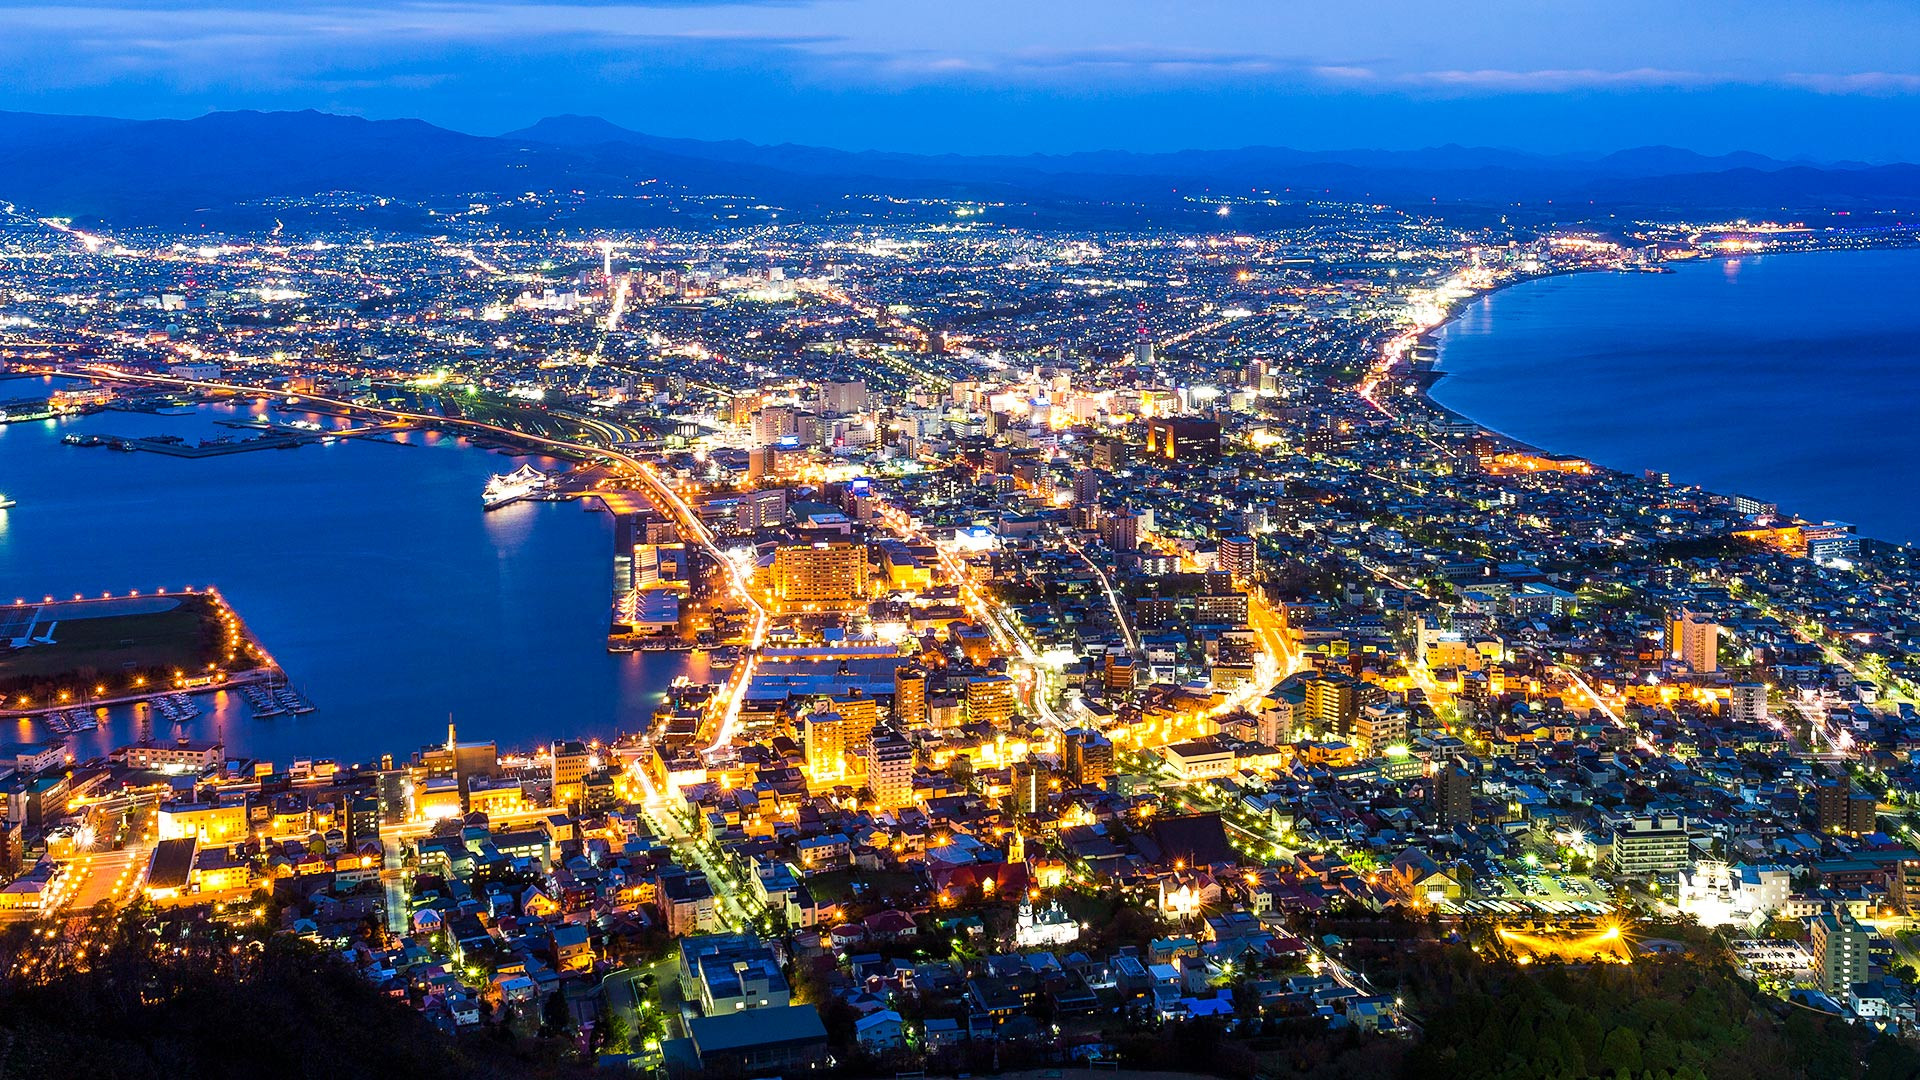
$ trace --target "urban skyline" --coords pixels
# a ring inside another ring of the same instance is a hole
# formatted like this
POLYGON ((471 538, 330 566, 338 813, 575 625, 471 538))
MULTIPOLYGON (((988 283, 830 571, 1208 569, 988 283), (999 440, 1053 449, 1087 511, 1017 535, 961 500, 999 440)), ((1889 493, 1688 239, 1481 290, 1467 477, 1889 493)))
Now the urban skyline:
POLYGON ((1920 168, 1911 165, 1914 13, 1881 4, 1497 5, 1467 13, 1393 1, 1337 8, 740 3, 185 6, 0 8, 0 212, 0 1071, 8 1075, 720 1080, 942 1076, 1426 1080, 1909 1080, 1920 1075, 1920 520, 1907 497, 1920 378, 1920 168))

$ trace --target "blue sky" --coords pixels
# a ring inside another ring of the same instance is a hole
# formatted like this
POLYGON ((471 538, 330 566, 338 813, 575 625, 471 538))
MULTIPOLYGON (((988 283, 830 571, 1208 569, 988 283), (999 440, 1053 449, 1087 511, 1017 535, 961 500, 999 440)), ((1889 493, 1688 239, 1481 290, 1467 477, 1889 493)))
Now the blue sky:
POLYGON ((154 117, 236 108, 314 108, 379 117, 415 116, 465 131, 497 133, 561 112, 595 114, 653 134, 921 151, 999 152, 1286 145, 1308 148, 1417 147, 1453 142, 1547 151, 1605 150, 1654 143, 1821 158, 1920 159, 1920 2, 1875 0, 1235 0, 778 0, 774 2, 601 2, 146 0, 20 4, 0 0, 0 109, 154 117))

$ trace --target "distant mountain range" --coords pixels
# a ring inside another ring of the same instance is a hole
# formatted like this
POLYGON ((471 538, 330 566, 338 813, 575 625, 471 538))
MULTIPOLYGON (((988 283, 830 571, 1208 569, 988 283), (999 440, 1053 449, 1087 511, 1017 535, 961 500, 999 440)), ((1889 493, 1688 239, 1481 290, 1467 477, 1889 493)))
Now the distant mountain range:
MULTIPOLYGON (((189 120, 137 120, 0 112, 0 198, 37 212, 132 224, 247 223, 286 213, 285 201, 327 192, 349 192, 419 204, 456 205, 464 198, 561 191, 616 217, 655 212, 626 197, 669 189, 741 196, 803 215, 842 206, 847 195, 962 198, 1064 207, 1127 205, 1136 213, 1193 211, 1192 197, 1290 191, 1411 205, 1498 208, 1516 204, 1606 207, 1643 213, 1920 210, 1920 166, 1784 161, 1749 152, 1712 156, 1656 145, 1601 155, 1547 155, 1452 145, 1409 151, 1304 151, 1275 147, 1145 153, 1107 151, 1049 155, 923 155, 671 138, 635 132, 595 117, 557 116, 500 136, 476 136, 413 120, 371 120, 312 112, 217 112, 189 120)), ((360 209, 369 225, 396 211, 374 201, 360 209)))

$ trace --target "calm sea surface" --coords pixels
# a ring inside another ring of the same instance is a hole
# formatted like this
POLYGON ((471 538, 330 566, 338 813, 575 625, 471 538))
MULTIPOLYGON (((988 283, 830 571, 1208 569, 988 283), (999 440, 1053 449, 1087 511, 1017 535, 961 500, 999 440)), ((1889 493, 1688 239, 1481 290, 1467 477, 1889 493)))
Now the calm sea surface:
POLYGON ((1675 274, 1584 274, 1533 281, 1476 300, 1436 335, 1445 377, 1434 388, 1435 399, 1490 427, 1548 450, 1576 454, 1622 470, 1660 469, 1679 482, 1758 497, 1809 518, 1851 521, 1866 535, 1905 544, 1920 541, 1920 250, 1775 255, 1682 265, 1675 274))
MULTIPOLYGON (((551 469, 556 462, 504 457, 451 436, 414 433, 400 446, 355 440, 194 460, 63 445, 65 433, 178 434, 190 441, 236 432, 217 423, 265 408, 210 406, 179 416, 110 412, 73 420, 0 425, 0 490, 20 504, 0 514, 0 601, 213 585, 220 589, 318 712, 254 720, 237 693, 200 697, 204 712, 185 734, 223 737, 231 752, 286 763, 300 756, 360 762, 443 740, 450 713, 464 738, 494 738, 505 748, 529 748, 557 736, 607 735, 643 727, 669 681, 682 672, 706 679, 705 664, 678 653, 609 654, 604 650, 612 572, 611 518, 574 503, 524 503, 485 513, 478 498, 487 476, 526 460, 551 469)), ((136 727, 131 708, 119 708, 100 731, 77 736, 82 757, 128 741, 136 727)), ((41 380, 0 379, 0 400, 44 396, 50 386, 41 380)), ((36 735, 39 729, 9 723, 0 729, 0 742, 36 735)), ((156 739, 177 733, 155 720, 156 739)))

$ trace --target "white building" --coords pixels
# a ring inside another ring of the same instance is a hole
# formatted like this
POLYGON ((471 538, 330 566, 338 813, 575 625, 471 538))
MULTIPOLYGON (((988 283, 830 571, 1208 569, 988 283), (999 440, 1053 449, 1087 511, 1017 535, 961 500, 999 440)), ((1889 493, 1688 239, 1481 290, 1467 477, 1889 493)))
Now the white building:
POLYGON ((1671 814, 1659 814, 1632 818, 1620 824, 1613 831, 1610 862, 1616 875, 1645 876, 1659 874, 1676 874, 1686 868, 1688 860, 1689 833, 1685 816, 1671 814))
POLYGON ((1711 927, 1736 923, 1754 927, 1784 909, 1791 893, 1791 872, 1779 866, 1730 865, 1724 861, 1702 860, 1679 876, 1678 905, 1682 912, 1692 915, 1702 926, 1711 927))
POLYGON ((1764 722, 1768 717, 1768 701, 1766 685, 1758 683, 1742 683, 1733 685, 1729 692, 1729 718, 1737 722, 1764 722))
POLYGON ((1076 941, 1080 935, 1080 927, 1057 901, 1049 901, 1045 907, 1036 909, 1030 900, 1022 900, 1016 919, 1015 938, 1018 947, 1025 948, 1058 946, 1076 941))

